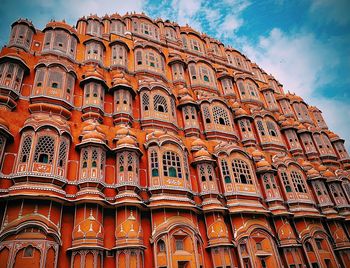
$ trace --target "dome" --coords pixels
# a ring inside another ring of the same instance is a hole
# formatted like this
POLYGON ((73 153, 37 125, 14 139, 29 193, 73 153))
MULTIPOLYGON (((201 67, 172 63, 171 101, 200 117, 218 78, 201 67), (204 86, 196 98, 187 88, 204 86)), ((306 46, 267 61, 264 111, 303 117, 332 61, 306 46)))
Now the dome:
POLYGON ((319 173, 316 169, 312 168, 308 170, 307 173, 308 176, 315 176, 319 175, 319 173))
POLYGON ((259 150, 255 150, 252 152, 252 156, 255 157, 263 157, 264 155, 264 153, 259 150))
POLYGON ((180 96, 184 95, 189 94, 189 92, 187 88, 182 85, 179 85, 178 88, 179 88, 178 91, 178 95, 180 96))
POLYGON ((211 157, 210 153, 206 150, 203 148, 202 148, 193 154, 195 158, 210 157, 211 157))
POLYGON ((91 120, 82 130, 82 141, 92 141, 101 142, 105 143, 106 137, 106 136, 102 129, 97 121, 93 121, 91 120))
POLYGON ((118 70, 117 71, 112 73, 112 83, 114 87, 120 85, 128 87, 131 87, 131 85, 130 81, 126 78, 124 73, 122 71, 118 70))
POLYGON ((241 116, 248 115, 247 110, 246 112, 243 108, 239 108, 235 111, 235 115, 237 116, 241 116))
POLYGON ((137 146, 137 144, 136 140, 129 135, 126 136, 122 138, 117 141, 117 146, 122 145, 126 145, 137 146))
POLYGON ((335 177, 335 174, 331 171, 328 169, 324 172, 323 171, 323 176, 327 178, 331 178, 335 177))
POLYGON ((204 141, 199 138, 198 138, 194 140, 191 145, 193 147, 206 147, 205 143, 204 142, 204 141))
POLYGON ((264 159, 263 159, 256 163, 257 168, 271 167, 270 163, 264 159))
POLYGON ((78 240, 82 240, 85 242, 89 242, 85 240, 91 239, 92 240, 97 240, 97 243, 99 243, 99 238, 101 243, 102 242, 104 233, 103 227, 102 227, 101 223, 96 220, 92 214, 90 214, 90 216, 86 219, 81 222, 74 228, 73 233, 73 244, 75 240, 75 244, 77 239, 78 240))

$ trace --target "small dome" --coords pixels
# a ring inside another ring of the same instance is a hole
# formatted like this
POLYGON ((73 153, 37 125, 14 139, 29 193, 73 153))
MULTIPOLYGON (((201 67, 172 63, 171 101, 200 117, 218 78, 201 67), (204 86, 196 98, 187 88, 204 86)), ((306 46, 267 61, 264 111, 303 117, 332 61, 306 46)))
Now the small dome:
POLYGON ((205 143, 199 138, 198 138, 194 140, 191 145, 193 147, 206 147, 205 143))
POLYGON ((327 170, 327 169, 324 165, 320 165, 317 167, 318 171, 322 172, 327 170))
POLYGON ((255 150, 252 152, 252 156, 255 157, 263 157, 264 156, 263 152, 262 152, 259 150, 255 150))
POLYGON ((239 108, 235 111, 235 115, 238 116, 248 115, 247 110, 246 112, 243 108, 239 108))
POLYGON ((179 88, 178 91, 178 95, 180 96, 184 95, 189 94, 189 92, 187 88, 182 85, 179 85, 178 88, 179 88))
POLYGON ((185 95, 184 95, 180 98, 180 102, 181 104, 188 103, 194 103, 195 101, 191 95, 187 94, 185 95))
POLYGON ((233 102, 231 106, 233 109, 237 109, 241 107, 241 105, 236 101, 234 102, 233 102))
POLYGON ((335 177, 335 174, 333 172, 328 169, 324 172, 323 171, 323 176, 329 178, 335 177))
POLYGON ((269 162, 264 159, 263 159, 256 163, 257 168, 269 167, 271 166, 269 162))
POLYGON ((117 146, 120 145, 128 145, 137 146, 137 144, 136 140, 129 135, 126 136, 122 138, 117 141, 117 146))
POLYGON ((106 138, 106 136, 102 129, 97 121, 90 121, 82 130, 82 139, 83 141, 90 140, 96 140, 100 142, 105 142, 106 138))
POLYGON ((96 240, 96 238, 103 238, 103 228, 101 224, 91 215, 89 217, 81 222, 74 228, 73 233, 73 240, 92 239, 96 240))
POLYGON ((131 87, 130 81, 128 80, 123 72, 119 70, 115 71, 117 72, 112 73, 112 82, 113 86, 122 85, 131 87))
POLYGON ((308 176, 314 176, 319 175, 319 172, 313 168, 312 168, 308 170, 307 173, 308 176))
POLYGON ((194 153, 193 156, 196 158, 210 157, 208 158, 212 157, 211 156, 209 152, 203 148, 201 148, 201 149, 194 153))

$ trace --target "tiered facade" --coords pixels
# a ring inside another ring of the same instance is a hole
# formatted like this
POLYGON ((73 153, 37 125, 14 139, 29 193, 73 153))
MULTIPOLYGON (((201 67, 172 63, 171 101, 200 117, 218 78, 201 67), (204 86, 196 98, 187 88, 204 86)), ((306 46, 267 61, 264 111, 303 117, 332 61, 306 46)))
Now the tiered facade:
POLYGON ((9 42, 0 53, 0 267, 121 267, 130 268, 153 267, 161 268, 258 267, 350 267, 350 158, 344 146, 344 140, 329 130, 320 110, 305 103, 302 98, 292 94, 285 94, 281 84, 238 51, 194 30, 188 26, 182 27, 168 21, 150 19, 143 14, 114 15, 101 18, 93 15, 79 19, 75 28, 63 22, 50 21, 43 30, 38 30, 27 20, 21 19, 13 23, 9 42))

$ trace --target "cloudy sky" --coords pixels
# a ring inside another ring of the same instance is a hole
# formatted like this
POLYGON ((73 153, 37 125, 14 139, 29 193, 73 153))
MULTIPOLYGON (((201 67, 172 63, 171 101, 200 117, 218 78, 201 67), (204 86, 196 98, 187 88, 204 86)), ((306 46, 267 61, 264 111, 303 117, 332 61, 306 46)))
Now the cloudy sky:
POLYGON ((350 88, 350 0, 302 0, 298 1, 282 0, 223 0, 219 1, 193 0, 145 1, 141 0, 124 1, 116 0, 75 0, 71 1, 57 0, 33 0, 29 1, 11 0, 3 0, 0 9, 0 46, 6 44, 9 34, 10 24, 18 18, 23 17, 32 20, 36 27, 42 29, 50 19, 60 20, 65 19, 68 23, 73 25, 80 16, 91 14, 105 15, 116 12, 123 14, 129 11, 142 11, 154 18, 169 19, 183 25, 187 23, 196 29, 217 38, 227 45, 237 48, 259 65, 268 73, 272 74, 283 84, 286 91, 294 92, 301 96, 311 105, 315 105, 321 109, 331 130, 347 140, 346 144, 349 151, 350 145, 350 88))

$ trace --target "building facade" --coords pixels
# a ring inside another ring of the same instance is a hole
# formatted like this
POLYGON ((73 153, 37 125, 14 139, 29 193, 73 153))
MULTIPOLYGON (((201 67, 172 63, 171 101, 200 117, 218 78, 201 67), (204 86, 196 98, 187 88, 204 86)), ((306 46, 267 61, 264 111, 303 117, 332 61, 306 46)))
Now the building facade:
POLYGON ((350 158, 344 146, 344 140, 329 130, 320 110, 305 103, 301 97, 285 92, 281 84, 240 52, 186 26, 133 13, 122 16, 116 14, 100 18, 93 15, 79 19, 75 28, 63 22, 50 21, 43 30, 36 29, 29 20, 21 19, 13 23, 8 44, 1 49, 0 58, 0 267, 121 267, 130 268, 153 267, 219 268, 312 267, 350 267, 350 158))

